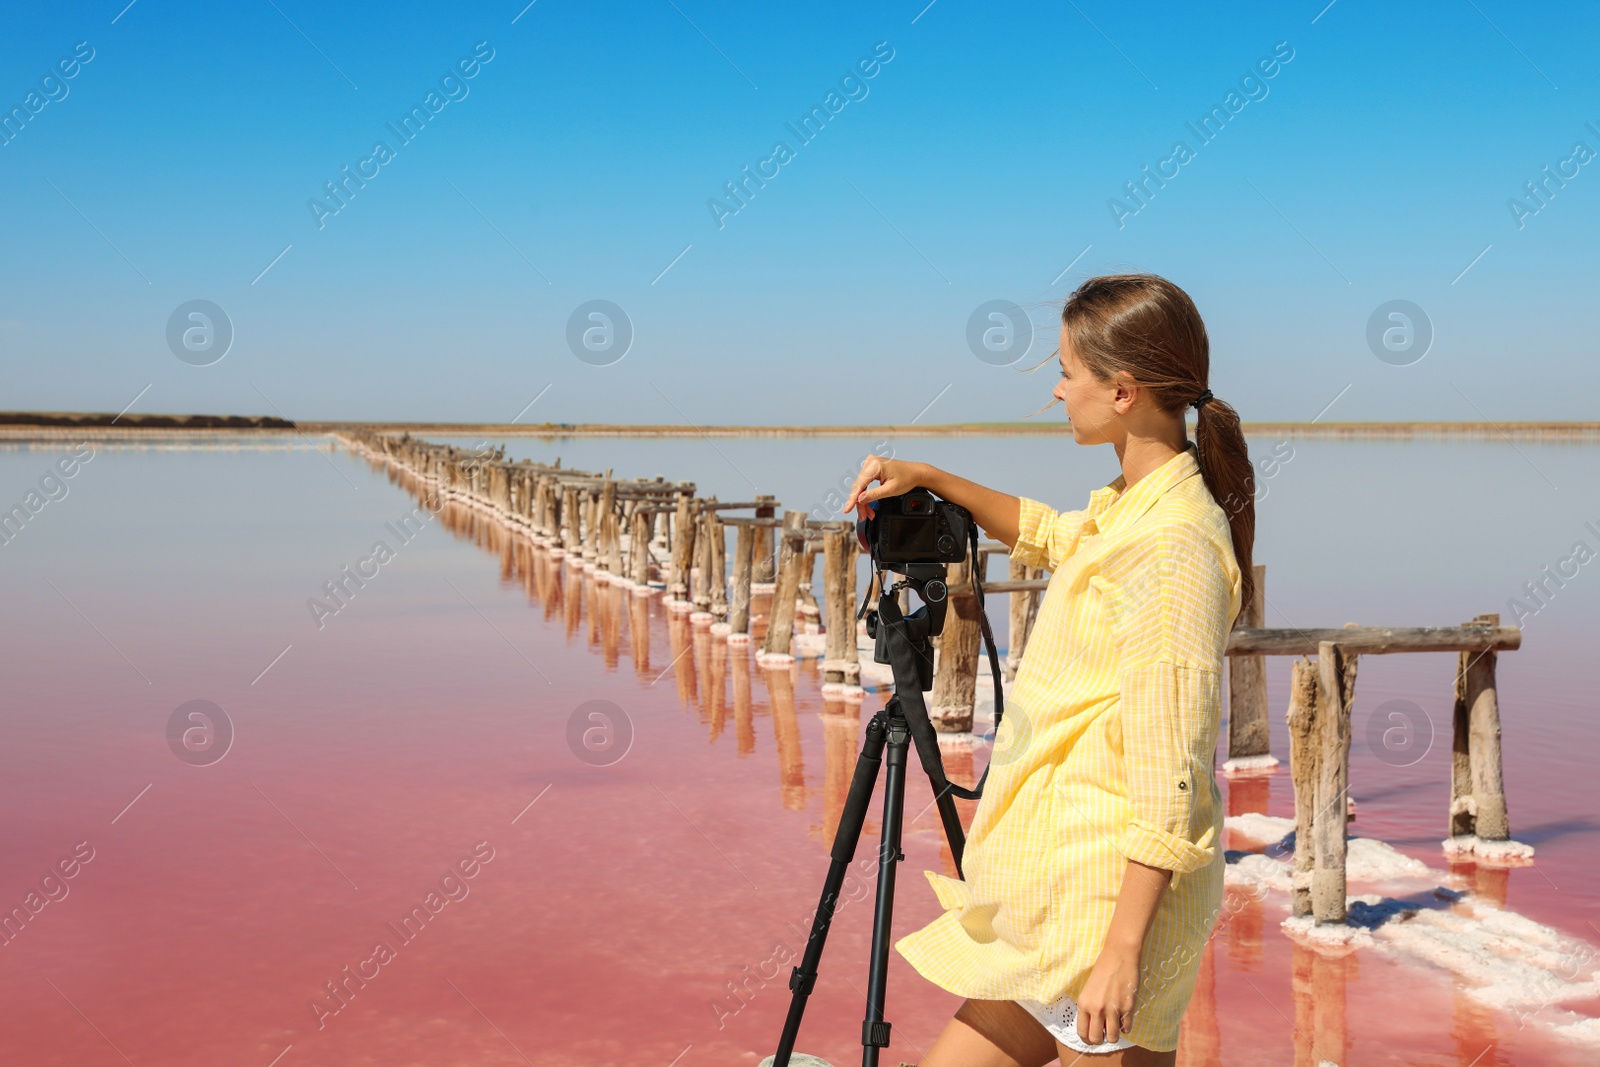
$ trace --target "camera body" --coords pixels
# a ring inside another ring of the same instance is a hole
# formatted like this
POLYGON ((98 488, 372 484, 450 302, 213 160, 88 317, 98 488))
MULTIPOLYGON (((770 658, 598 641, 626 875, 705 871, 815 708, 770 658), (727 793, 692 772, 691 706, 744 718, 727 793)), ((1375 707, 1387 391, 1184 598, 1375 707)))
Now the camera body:
POLYGON ((966 558, 972 520, 970 513, 960 506, 940 499, 926 489, 918 488, 902 494, 870 502, 873 517, 857 520, 857 533, 861 547, 879 564, 895 570, 918 564, 942 565, 962 562, 966 558))

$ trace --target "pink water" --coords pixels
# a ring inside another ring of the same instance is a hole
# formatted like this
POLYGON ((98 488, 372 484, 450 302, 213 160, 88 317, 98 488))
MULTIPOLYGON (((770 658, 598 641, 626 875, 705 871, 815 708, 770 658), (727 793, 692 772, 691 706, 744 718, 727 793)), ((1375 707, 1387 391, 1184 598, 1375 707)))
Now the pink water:
MULTIPOLYGON (((584 576, 457 508, 405 545, 385 531, 415 501, 352 456, 299 453, 172 454, 105 451, 0 554, 7 622, 0 728, 0 908, 20 907, 73 848, 92 853, 0 950, 0 1064, 326 1064, 751 1065, 773 1051, 790 999, 782 953, 800 949, 865 723, 883 698, 856 707, 823 702, 814 661, 773 673, 648 601, 584 576), (177 759, 165 735, 174 708, 195 698, 216 702, 236 731, 225 758, 204 767, 177 759), (614 703, 633 735, 625 757, 604 767, 580 761, 568 739, 569 718, 594 699, 614 703), (305 602, 381 537, 398 550, 320 630, 305 602), (410 941, 395 932, 415 905, 428 919, 410 941)), ((1339 962, 1297 947, 1278 930, 1287 902, 1272 896, 1232 909, 1212 940, 1179 1051, 1182 1064, 1582 1064, 1595 1053, 1472 1001, 1445 973, 1363 952, 1339 962)), ((1512 834, 1538 847, 1536 864, 1507 871, 1461 865, 1481 893, 1567 933, 1600 944, 1591 619, 1597 580, 1585 575, 1563 594, 1582 625, 1560 626, 1554 601, 1499 663, 1512 834)), ((1419 763, 1397 772, 1357 746, 1350 779, 1361 812, 1354 827, 1441 869, 1450 755, 1447 730, 1419 763)), ((835 922, 798 1046, 840 1065, 857 1062, 871 923, 870 887, 835 922)), ((887 1064, 918 1059, 959 1004, 890 952, 887 1064)), ((1364 657, 1357 700, 1406 697, 1447 726, 1453 656, 1364 657)), ((906 827, 895 936, 938 913, 920 870, 954 871, 932 811, 906 827)), ((1223 784, 1230 810, 1293 814, 1286 764, 1271 779, 1223 784)), ((1501 608, 1502 596, 1439 608, 1408 592, 1409 609, 1377 603, 1364 621, 1441 622, 1501 608)), ((0 453, 9 500, 54 454, 0 453)), ((987 757, 946 754, 951 778, 971 785, 987 757)), ((1288 664, 1271 664, 1271 706, 1286 706, 1288 664)), ((924 809, 927 781, 911 775, 907 811, 924 809)), ((876 801, 857 860, 865 865, 878 833, 876 801)), ((1287 761, 1283 725, 1275 720, 1273 751, 1287 761)), ((1316 600, 1284 580, 1281 599, 1316 600)), ((1554 549, 1572 538, 1552 519, 1554 549)), ((1561 1006, 1600 1015, 1600 1003, 1561 1006)))

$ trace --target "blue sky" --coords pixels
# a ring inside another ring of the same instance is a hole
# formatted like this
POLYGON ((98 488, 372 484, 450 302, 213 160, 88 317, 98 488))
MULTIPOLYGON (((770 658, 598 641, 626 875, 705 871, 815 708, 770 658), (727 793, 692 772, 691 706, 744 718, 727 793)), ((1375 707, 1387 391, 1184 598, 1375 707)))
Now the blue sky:
POLYGON ((0 110, 25 109, 0 146, 0 348, 7 407, 154 412, 282 413, 292 418, 743 424, 1015 420, 1045 403, 1054 372, 1018 373, 1054 351, 1057 303, 1085 276, 1129 269, 1163 273, 1193 295, 1211 331, 1213 390, 1252 420, 1593 418, 1600 387, 1592 322, 1600 163, 1583 163, 1539 205, 1522 188, 1572 157, 1575 141, 1600 152, 1599 13, 1576 3, 1529 10, 1495 0, 1432 3, 1410 10, 1350 0, 1205 9, 1189 5, 899 3, 735 6, 683 0, 617 5, 566 2, 312 5, 300 0, 245 0, 229 5, 120 0, 6 9, 0 34, 0 110), (1020 304, 1039 326, 1030 354, 1009 367, 979 360, 967 342, 973 310, 996 299, 1020 304), (168 318, 193 299, 220 306, 235 334, 223 359, 196 367, 168 347, 168 318), (623 359, 581 361, 567 342, 573 312, 594 299, 623 308, 634 337, 623 359), (1420 360, 1380 359, 1368 344, 1368 319, 1392 299, 1420 306, 1434 337, 1420 360), (1108 203, 1181 140, 1193 155, 1120 226, 1108 203), (381 141, 393 156, 321 223, 307 203, 381 141), (709 202, 783 141, 789 157, 721 227, 709 202), (388 127, 433 91, 438 109, 408 144, 388 127), (833 91, 836 110, 808 143, 789 128, 833 91), (1228 121, 1208 144, 1186 125, 1220 105, 1228 121), (1540 207, 1518 223, 1507 202, 1540 207))

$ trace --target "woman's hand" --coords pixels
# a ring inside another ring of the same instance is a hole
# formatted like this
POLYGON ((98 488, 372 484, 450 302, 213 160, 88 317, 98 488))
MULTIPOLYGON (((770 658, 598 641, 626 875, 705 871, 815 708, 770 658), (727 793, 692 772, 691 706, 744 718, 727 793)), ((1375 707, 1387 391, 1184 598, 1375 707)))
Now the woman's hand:
POLYGON ((1076 1026, 1079 1037, 1088 1044, 1113 1043, 1130 1031, 1139 976, 1139 952, 1122 946, 1107 945, 1100 953, 1079 999, 1076 1026))
POLYGON ((859 518, 868 518, 867 502, 890 496, 896 496, 922 486, 927 469, 926 465, 910 461, 886 458, 871 454, 865 460, 841 511, 857 510, 859 518), (872 482, 881 482, 877 488, 871 488, 872 482))
POLYGON ((966 508, 983 531, 1010 547, 1016 543, 1019 533, 1020 499, 957 476, 929 464, 881 457, 874 454, 865 459, 842 509, 846 513, 855 509, 860 519, 869 517, 868 503, 882 498, 896 496, 917 488, 925 488, 940 498, 966 508), (872 482, 882 483, 873 488, 872 482))

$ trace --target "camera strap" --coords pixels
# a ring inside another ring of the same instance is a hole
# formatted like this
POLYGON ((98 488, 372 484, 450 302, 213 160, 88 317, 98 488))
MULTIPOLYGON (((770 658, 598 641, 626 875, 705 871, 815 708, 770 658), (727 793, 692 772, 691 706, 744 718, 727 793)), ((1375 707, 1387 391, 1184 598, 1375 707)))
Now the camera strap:
MULTIPOLYGON (((978 548, 978 526, 972 521, 969 526, 971 571, 973 590, 978 602, 981 631, 990 665, 993 685, 994 714, 993 729, 996 740, 1003 716, 1004 696, 1001 671, 990 624, 986 610, 978 548)), ((969 791, 953 786, 956 795, 971 799, 980 799, 994 757, 991 749, 991 759, 975 788, 969 791)))

